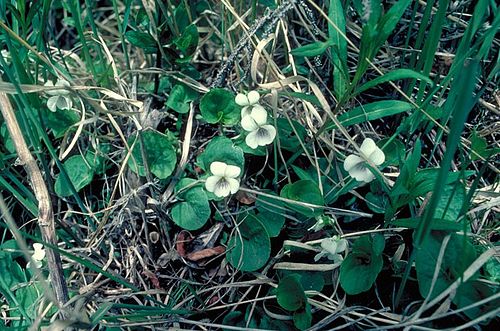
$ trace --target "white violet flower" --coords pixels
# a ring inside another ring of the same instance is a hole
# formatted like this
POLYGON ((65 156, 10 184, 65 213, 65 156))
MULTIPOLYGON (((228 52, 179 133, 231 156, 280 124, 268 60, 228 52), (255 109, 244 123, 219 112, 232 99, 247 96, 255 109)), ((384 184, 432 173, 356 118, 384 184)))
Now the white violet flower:
POLYGON ((246 143, 250 148, 255 149, 259 146, 264 146, 272 143, 276 135, 276 129, 271 125, 266 124, 267 122, 267 112, 262 108, 253 108, 250 114, 246 116, 242 117, 241 124, 243 129, 250 132, 246 138, 246 143))
POLYGON ((334 263, 339 263, 343 261, 343 257, 340 253, 346 251, 348 246, 348 241, 345 239, 341 239, 337 236, 330 238, 326 238, 321 241, 321 245, 322 251, 315 256, 314 259, 316 261, 320 260, 322 257, 326 256, 330 260, 334 261, 334 263))
POLYGON ((239 189, 240 184, 237 178, 240 174, 241 170, 239 167, 216 161, 211 163, 210 169, 212 176, 208 177, 205 184, 206 189, 210 192, 212 192, 218 197, 223 197, 236 193, 239 189))
POLYGON ((45 257, 46 253, 44 247, 43 249, 43 244, 37 243, 33 243, 34 252, 31 257, 31 260, 27 264, 27 268, 29 268, 31 264, 31 262, 32 261, 33 261, 36 268, 40 268, 42 265, 42 261, 45 257))
POLYGON ((252 110, 257 108, 265 111, 265 109, 258 103, 260 98, 259 92, 255 91, 251 91, 247 94, 240 93, 236 95, 235 100, 236 104, 243 107, 241 111, 241 116, 242 118, 250 115, 252 110))
MULTIPOLYGON (((51 112, 56 112, 58 108, 64 110, 67 109, 71 109, 72 105, 72 100, 69 95, 69 91, 65 89, 59 89, 53 90, 46 91, 47 94, 52 96, 47 100, 47 106, 51 112)), ((68 81, 60 79, 58 79, 55 85, 50 81, 46 82, 43 86, 50 87, 69 87, 70 85, 68 81)))
POLYGON ((366 138, 363 142, 360 148, 363 157, 356 155, 350 155, 345 159, 344 164, 344 169, 349 172, 350 175, 358 181, 363 181, 367 183, 372 181, 375 177, 367 166, 366 160, 370 160, 374 165, 378 166, 382 164, 385 160, 385 156, 382 150, 376 146, 375 142, 370 138, 366 138))

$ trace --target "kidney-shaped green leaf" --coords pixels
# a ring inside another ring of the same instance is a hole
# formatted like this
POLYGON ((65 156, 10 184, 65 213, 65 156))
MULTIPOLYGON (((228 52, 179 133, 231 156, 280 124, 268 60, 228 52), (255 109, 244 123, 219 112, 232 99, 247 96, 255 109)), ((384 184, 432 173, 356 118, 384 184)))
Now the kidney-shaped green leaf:
MULTIPOLYGON (((160 179, 164 179, 170 176, 175 168, 176 160, 176 153, 170 141, 167 136, 155 130, 150 129, 141 132, 144 152, 147 158, 147 164, 151 172, 160 179)), ((132 171, 142 176, 146 176, 146 168, 142 157, 141 142, 137 141, 133 147, 132 154, 128 160, 128 165, 132 171)), ((131 146, 136 137, 131 137, 128 142, 129 146, 131 146)))
POLYGON ((239 147, 235 146, 231 140, 225 137, 217 137, 212 139, 203 152, 199 155, 197 160, 199 165, 203 170, 208 171, 210 168, 210 164, 215 161, 223 162, 227 164, 237 166, 243 170, 244 166, 244 155, 243 150, 239 147))
POLYGON ((188 188, 185 187, 195 184, 196 180, 185 178, 180 181, 176 186, 176 191, 180 192, 177 197, 181 201, 176 203, 172 208, 171 213, 173 221, 179 226, 187 230, 197 230, 204 226, 210 216, 211 211, 207 196, 202 186, 198 184, 188 188))
MULTIPOLYGON (((87 185, 92 181, 94 175, 94 171, 88 164, 83 156, 79 155, 74 155, 66 160, 63 164, 65 170, 68 176, 76 191, 78 191, 87 185)), ((54 187, 56 194, 61 197, 66 197, 72 195, 69 185, 66 181, 61 174, 57 178, 54 187)))
POLYGON ((292 274, 287 276, 280 280, 279 284, 276 290, 276 297, 278 302, 281 307, 289 311, 295 311, 299 309, 304 307, 307 301, 307 298, 304 292, 300 279, 300 275, 296 274, 292 274))
POLYGON ((211 90, 206 94, 203 97, 200 102, 200 109, 202 117, 209 123, 213 124, 218 123, 222 123, 228 125, 234 125, 240 120, 240 107, 235 102, 233 93, 227 90, 220 88, 216 88, 211 90))
POLYGON ((381 253, 385 245, 384 237, 380 235, 373 237, 369 235, 364 235, 356 240, 353 244, 352 252, 347 255, 340 268, 340 282, 341 286, 347 294, 352 295, 358 294, 366 291, 371 288, 382 268, 383 264, 383 258, 381 253))
POLYGON ((299 202, 299 203, 287 203, 288 206, 295 211, 308 217, 319 216, 322 212, 322 208, 318 208, 310 206, 301 205, 300 203, 303 203, 319 206, 324 206, 324 199, 316 183, 311 180, 299 180, 294 183, 288 184, 284 186, 280 194, 281 197, 299 202))
POLYGON ((250 215, 249 214, 239 225, 237 231, 234 231, 228 243, 228 251, 226 257, 229 263, 240 270, 245 271, 254 271, 264 266, 269 258, 271 250, 270 239, 264 227, 258 219, 250 215))

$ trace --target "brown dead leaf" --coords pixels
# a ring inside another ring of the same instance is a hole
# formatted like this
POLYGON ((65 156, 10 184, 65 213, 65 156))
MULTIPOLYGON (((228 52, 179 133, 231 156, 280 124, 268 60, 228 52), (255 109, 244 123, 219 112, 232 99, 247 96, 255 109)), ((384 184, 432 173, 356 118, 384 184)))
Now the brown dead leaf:
POLYGON ((178 235, 176 241, 176 249, 178 253, 181 257, 185 257, 188 253, 187 252, 187 244, 191 242, 193 238, 189 232, 185 231, 181 231, 178 235))
POLYGON ((162 287, 160 285, 159 280, 155 273, 152 272, 148 270, 143 270, 142 274, 148 278, 151 282, 154 288, 158 289, 162 289, 162 287))
POLYGON ((243 204, 248 205, 255 203, 256 199, 256 197, 246 192, 244 192, 240 190, 235 194, 235 198, 240 202, 243 204))
POLYGON ((204 249, 194 252, 190 253, 185 256, 188 259, 192 261, 198 261, 204 259, 205 259, 219 255, 224 253, 225 251, 225 247, 221 246, 215 246, 217 247, 204 249))

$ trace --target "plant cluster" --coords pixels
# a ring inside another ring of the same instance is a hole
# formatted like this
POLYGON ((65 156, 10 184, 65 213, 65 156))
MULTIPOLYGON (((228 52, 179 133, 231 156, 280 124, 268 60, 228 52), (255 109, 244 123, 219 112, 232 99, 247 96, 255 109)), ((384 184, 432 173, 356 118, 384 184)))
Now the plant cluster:
POLYGON ((280 330, 432 328, 492 328, 498 321, 500 266, 498 251, 499 135, 500 93, 498 89, 500 16, 498 4, 489 0, 449 2, 306 0, 198 1, 184 0, 156 1, 0 1, 0 211, 4 222, 0 223, 0 328, 70 327, 105 330, 145 328, 264 329, 280 330), (27 149, 35 161, 24 162, 27 149))

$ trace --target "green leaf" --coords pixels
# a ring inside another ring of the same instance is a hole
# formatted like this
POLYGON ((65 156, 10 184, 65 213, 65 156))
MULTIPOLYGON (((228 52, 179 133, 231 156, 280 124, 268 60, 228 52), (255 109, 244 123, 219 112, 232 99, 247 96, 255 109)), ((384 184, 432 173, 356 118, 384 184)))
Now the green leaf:
POLYGON ((378 41, 379 45, 385 42, 396 26, 400 21, 406 9, 412 2, 412 0, 399 0, 394 4, 380 20, 379 27, 380 25, 379 31, 380 35, 378 37, 378 41))
POLYGON ((379 141, 378 145, 382 147, 383 153, 384 151, 386 161, 384 162, 388 165, 399 165, 399 162, 405 158, 406 152, 405 146, 400 140, 396 139, 391 139, 390 137, 384 138, 379 141))
MULTIPOLYGON (((485 315, 497 309, 500 305, 500 298, 497 297, 495 300, 491 300, 492 297, 497 294, 499 289, 498 285, 490 285, 481 281, 476 280, 472 281, 469 281, 460 285, 452 302, 459 308, 465 308, 485 299, 490 298, 490 302, 487 302, 481 305, 477 305, 464 311, 464 314, 471 319, 471 320, 485 315)), ((498 314, 496 314, 496 318, 498 319, 498 314)))
POLYGON ((265 265, 270 256, 271 250, 270 239, 264 227, 258 219, 249 215, 238 225, 238 230, 234 231, 228 243, 228 250, 226 257, 230 264, 242 271, 255 271, 265 265))
POLYGON ((148 33, 137 31, 131 31, 133 30, 125 32, 125 37, 132 45, 137 47, 143 49, 145 53, 156 53, 157 49, 157 44, 153 37, 148 33))
MULTIPOLYGON (((171 175, 176 165, 176 153, 170 141, 167 136, 155 130, 150 129, 140 132, 142 138, 144 153, 147 158, 147 164, 151 173, 160 179, 165 179, 171 175)), ((127 163, 131 170, 141 176, 146 176, 146 168, 143 160, 140 139, 135 144, 130 157, 127 163)), ((138 137, 130 137, 128 141, 129 146, 132 146, 133 141, 140 138, 138 137)))
MULTIPOLYGON (((308 271, 290 270, 280 270, 279 274, 282 275, 283 278, 292 275, 296 275, 300 276, 299 279, 304 290, 305 291, 316 291, 321 292, 325 284, 325 279, 331 278, 330 274, 323 272, 308 271)), ((287 249, 293 249, 293 246, 287 246, 286 245, 287 249)), ((306 252, 303 249, 302 252, 306 252)), ((300 250, 296 251, 299 252, 300 250)))
POLYGON ((185 4, 187 4, 183 1, 182 1, 175 7, 174 12, 174 19, 175 23, 177 26, 177 30, 180 32, 184 31, 189 25, 190 23, 189 19, 190 15, 188 12, 189 8, 186 8, 185 4))
MULTIPOLYGON (((172 220, 179 226, 187 230, 197 230, 204 226, 209 218, 211 213, 210 207, 207 196, 202 186, 198 184, 183 191, 178 194, 177 197, 182 202, 177 202, 171 209, 172 220)), ((185 178, 180 181, 176 186, 175 192, 178 192, 182 190, 187 186, 193 185, 196 181, 196 180, 185 178)))
MULTIPOLYGON (((474 131, 469 138, 471 142, 471 149, 480 156, 484 158, 488 158, 490 153, 487 149, 487 142, 485 138, 478 135, 476 131, 474 131)), ((472 153, 470 155, 472 160, 474 161, 479 159, 479 158, 476 154, 472 153)))
POLYGON ((390 81, 394 81, 404 79, 418 79, 424 81, 433 87, 434 83, 429 77, 410 69, 397 69, 384 74, 384 75, 371 80, 359 87, 358 87, 354 93, 355 96, 363 92, 380 84, 385 83, 390 81))
MULTIPOLYGON (((290 184, 285 185, 281 191, 280 196, 284 198, 296 201, 320 206, 324 206, 324 200, 320 190, 315 182, 310 180, 300 180, 290 184)), ((289 207, 297 212, 309 217, 318 216, 322 214, 322 208, 316 208, 312 207, 302 206, 298 204, 290 203, 286 203, 289 207)))
POLYGON ((178 113, 183 114, 188 112, 190 108, 189 103, 190 101, 195 100, 187 93, 186 88, 183 84, 175 84, 171 90, 168 98, 166 102, 166 106, 171 109, 172 109, 178 113))
POLYGON ((292 274, 280 280, 279 284, 276 290, 276 297, 279 305, 286 310, 291 311, 296 311, 306 306, 307 300, 304 290, 300 281, 300 275, 296 274, 292 274))
POLYGON ((447 185, 443 193, 440 197, 438 204, 435 210, 434 218, 441 219, 449 221, 456 221, 459 216, 465 201, 465 189, 462 183, 456 181, 456 185, 447 185))
MULTIPOLYGON (((417 171, 421 156, 421 143, 419 139, 417 139, 413 150, 408 156, 401 169, 400 175, 396 181, 394 185, 390 194, 391 199, 396 200, 401 195, 405 194, 409 194, 408 186, 411 180, 417 171)), ((399 204, 395 203, 398 208, 399 204)))
MULTIPOLYGON (((431 230, 455 231, 459 231, 463 229, 463 224, 440 219, 434 219, 431 223, 431 230)), ((421 219, 420 216, 416 218, 409 218, 397 219, 389 223, 395 227, 404 227, 413 229, 417 228, 421 219)))
POLYGON ((367 25, 374 26, 378 21, 381 15, 382 11, 381 0, 354 0, 353 5, 356 10, 358 14, 367 25))
POLYGON ((95 174, 100 175, 104 174, 104 173, 109 167, 106 162, 106 157, 103 155, 107 155, 111 150, 110 144, 106 143, 102 143, 97 146, 99 151, 95 151, 92 149, 88 149, 85 154, 85 159, 90 167, 94 170, 95 174))
POLYGON ((319 41, 314 42, 291 50, 291 54, 298 57, 311 57, 323 54, 331 45, 330 41, 323 42, 319 41))
POLYGON ((244 154, 242 149, 234 145, 232 141, 228 138, 221 136, 212 139, 205 149, 198 157, 197 161, 199 166, 205 171, 209 171, 211 163, 215 161, 225 162, 226 164, 240 167, 240 169, 244 169, 244 154))
POLYGON ((372 246, 372 250, 375 256, 377 256, 381 255, 385 247, 385 239, 383 235, 376 233, 372 236, 372 242, 373 242, 372 246))
POLYGON ((333 77, 333 89, 337 98, 341 99, 346 91, 349 80, 348 74, 346 70, 347 66, 347 41, 345 37, 346 33, 346 23, 345 14, 340 0, 331 0, 330 3, 328 15, 329 19, 334 23, 337 29, 332 26, 331 23, 328 23, 328 29, 330 44, 333 45, 335 50, 332 54, 332 63, 334 68, 333 77))
POLYGON ((285 218, 284 214, 285 212, 284 203, 279 200, 264 196, 259 196, 257 200, 255 205, 258 212, 257 217, 265 227, 270 237, 274 237, 278 236, 285 222, 285 218))
POLYGON ((492 257, 491 257, 485 265, 486 276, 490 281, 498 283, 500 282, 500 263, 496 258, 492 257))
POLYGON ((0 128, 0 135, 2 144, 6 150, 10 153, 17 153, 15 147, 15 146, 11 138, 9 133, 5 122, 2 122, 0 128))
POLYGON ((42 296, 42 292, 38 289, 35 282, 27 286, 22 287, 18 288, 15 292, 16 298, 18 302, 23 309, 27 313, 30 318, 34 320, 38 316, 37 307, 38 307, 37 302, 39 297, 42 296))
POLYGON ((210 91, 204 95, 200 102, 200 110, 203 118, 209 123, 213 124, 218 123, 222 123, 226 125, 233 125, 239 122, 241 110, 239 106, 235 103, 233 94, 225 89, 220 88, 210 89, 210 91))
POLYGON ((369 209, 376 213, 382 214, 386 211, 386 207, 389 203, 387 196, 383 194, 375 194, 369 191, 366 195, 367 205, 369 209))
POLYGON ((59 138, 63 137, 66 132, 76 123, 80 120, 79 116, 75 111, 71 110, 57 110, 56 112, 52 112, 48 110, 45 111, 47 120, 47 124, 54 134, 55 138, 59 138))
POLYGON ((198 30, 195 24, 190 24, 182 33, 182 35, 174 40, 174 43, 177 47, 183 54, 185 56, 189 56, 193 54, 196 50, 198 44, 199 38, 198 30))
POLYGON ((342 263, 340 269, 340 283, 345 292, 350 295, 358 294, 366 291, 371 288, 382 268, 383 264, 383 258, 381 253, 385 245, 384 237, 379 235, 372 238, 370 235, 364 235, 356 240, 353 244, 353 248, 351 253, 347 255, 346 259, 342 263))
POLYGON ((294 324, 299 330, 303 330, 307 329, 311 326, 312 320, 312 316, 311 309, 309 303, 306 302, 306 304, 304 308, 296 311, 294 312, 293 317, 294 324))
MULTIPOLYGON (((385 100, 383 101, 378 101, 355 108, 337 117, 340 123, 345 127, 369 121, 374 120, 408 111, 412 110, 414 106, 407 102, 395 100, 385 100)), ((334 123, 329 123, 326 128, 329 129, 333 129, 336 127, 334 123)))
POLYGON ((300 142, 301 140, 304 144, 304 139, 306 135, 306 131, 304 127, 295 120, 291 120, 291 125, 287 118, 277 118, 277 124, 278 134, 281 148, 289 151, 296 152, 298 148, 302 148, 300 142))
POLYGON ((464 272, 476 258, 476 253, 474 247, 465 236, 452 233, 444 254, 441 265, 438 264, 438 259, 442 244, 446 233, 440 232, 431 232, 423 241, 420 249, 416 250, 416 269, 419 288, 422 297, 429 297, 430 301, 447 288, 456 280, 461 277, 464 272), (439 268, 438 275, 431 294, 430 292, 436 267, 439 268))
MULTIPOLYGON (((65 170, 73 186, 77 192, 87 185, 91 183, 94 175, 94 171, 88 164, 84 157, 80 155, 74 155, 67 159, 63 164, 65 170)), ((63 178, 60 174, 55 181, 54 189, 57 195, 61 197, 67 197, 72 195, 69 185, 63 178)))

